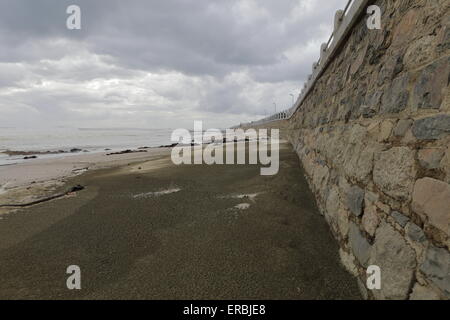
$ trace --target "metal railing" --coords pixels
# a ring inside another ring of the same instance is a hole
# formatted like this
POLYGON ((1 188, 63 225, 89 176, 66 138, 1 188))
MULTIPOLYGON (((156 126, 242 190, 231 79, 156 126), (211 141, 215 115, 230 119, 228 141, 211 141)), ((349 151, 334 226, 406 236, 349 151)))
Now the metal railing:
POLYGON ((340 45, 345 39, 346 36, 350 31, 365 7, 368 5, 369 0, 349 0, 343 10, 338 10, 335 15, 334 22, 334 30, 326 43, 323 43, 320 49, 320 59, 312 65, 312 72, 305 83, 297 100, 291 108, 277 113, 263 119, 245 124, 241 125, 260 125, 272 122, 291 118, 296 112, 306 97, 314 86, 317 80, 322 74, 329 63, 336 53, 340 45))

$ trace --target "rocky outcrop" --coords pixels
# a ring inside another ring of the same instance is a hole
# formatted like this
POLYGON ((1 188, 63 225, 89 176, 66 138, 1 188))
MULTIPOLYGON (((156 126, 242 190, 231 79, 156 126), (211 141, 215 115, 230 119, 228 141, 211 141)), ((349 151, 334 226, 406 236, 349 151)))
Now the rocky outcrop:
POLYGON ((382 290, 368 290, 362 285, 364 295, 371 299, 450 299, 450 36, 450 4, 446 1, 381 1, 372 1, 383 9, 383 30, 367 30, 365 18, 356 23, 342 47, 330 61, 291 119, 285 132, 299 156, 319 207, 341 247, 340 254, 344 266, 365 285, 367 276, 366 270, 369 265, 380 266, 382 274, 382 290))

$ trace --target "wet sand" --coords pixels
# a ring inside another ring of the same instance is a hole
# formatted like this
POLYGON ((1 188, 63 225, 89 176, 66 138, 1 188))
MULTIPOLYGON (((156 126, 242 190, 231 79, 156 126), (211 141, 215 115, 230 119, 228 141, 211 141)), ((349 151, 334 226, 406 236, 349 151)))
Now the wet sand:
POLYGON ((356 281, 340 264, 337 246, 324 219, 318 212, 295 153, 284 144, 280 154, 280 173, 274 177, 260 176, 260 166, 245 165, 197 166, 173 166, 168 156, 116 168, 91 171, 69 179, 67 185, 83 184, 86 189, 73 195, 20 210, 0 217, 0 299, 361 299, 356 281), (66 287, 66 268, 70 265, 79 265, 82 273, 82 291, 69 291, 66 287))
POLYGON ((144 161, 156 160, 169 156, 171 148, 152 148, 138 153, 131 153, 116 155, 108 155, 108 152, 90 153, 83 153, 75 155, 60 155, 60 157, 40 159, 31 159, 21 163, 4 166, 0 166, 0 219, 1 219, 3 214, 13 211, 11 208, 5 208, 1 206, 5 204, 20 204, 32 202, 49 196, 67 188, 66 182, 72 177, 79 175, 87 171, 93 171, 108 168, 112 168, 144 161))

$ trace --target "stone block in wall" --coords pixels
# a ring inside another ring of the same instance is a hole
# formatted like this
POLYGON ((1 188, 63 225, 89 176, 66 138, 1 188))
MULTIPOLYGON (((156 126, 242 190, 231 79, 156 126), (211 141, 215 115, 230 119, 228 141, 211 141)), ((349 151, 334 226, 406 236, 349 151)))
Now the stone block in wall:
POLYGON ((414 187, 413 196, 412 209, 431 225, 444 232, 445 234, 450 235, 450 184, 431 178, 425 178, 417 181, 414 187))
POLYGON ((362 220, 362 225, 364 229, 369 235, 373 237, 375 234, 377 228, 381 221, 381 220, 378 214, 377 208, 374 204, 369 206, 364 209, 364 214, 362 220))
POLYGON ((349 232, 349 243, 353 253, 360 265, 367 268, 371 252, 371 246, 367 239, 364 236, 357 225, 354 223, 350 223, 349 232))
POLYGON ((403 56, 404 55, 399 52, 396 53, 386 58, 386 60, 381 69, 378 75, 378 86, 382 86, 387 83, 390 83, 398 74, 402 72, 404 67, 403 64, 403 56))
POLYGON ((343 158, 344 164, 344 171, 346 175, 358 181, 364 182, 368 182, 369 176, 372 171, 374 162, 374 156, 377 151, 379 146, 375 145, 364 145, 362 140, 357 146, 348 145, 345 150, 343 158))
POLYGON ((342 264, 346 269, 349 273, 356 277, 359 275, 358 272, 358 268, 355 263, 355 259, 352 254, 348 253, 341 248, 340 248, 339 252, 340 260, 342 264))
POLYGON ((367 42, 365 45, 360 48, 358 52, 354 55, 353 61, 350 67, 350 75, 352 76, 356 74, 363 64, 365 59, 367 58, 367 54, 368 44, 367 42))
POLYGON ((438 47, 437 49, 438 53, 444 52, 448 50, 450 50, 450 22, 447 21, 447 26, 444 26, 441 31, 440 33, 438 47))
POLYGON ((437 140, 441 138, 450 133, 450 115, 444 114, 433 116, 418 120, 414 122, 412 130, 415 137, 420 140, 437 140))
POLYGON ((412 104, 414 108, 425 109, 439 109, 443 100, 444 95, 447 88, 450 71, 450 58, 445 58, 430 65, 423 69, 415 85, 413 93, 412 104))
POLYGON ((391 136, 392 132, 394 128, 395 124, 393 121, 389 120, 384 120, 380 125, 380 132, 378 137, 378 141, 381 142, 387 142, 391 136))
POLYGON ((363 189, 358 186, 353 186, 348 189, 348 191, 346 195, 346 203, 351 213, 358 217, 362 215, 363 211, 363 208, 365 193, 364 189, 363 189))
POLYGON ((326 210, 325 217, 328 223, 332 226, 335 231, 339 231, 337 229, 337 223, 338 213, 340 206, 340 201, 338 189, 337 187, 332 187, 330 191, 326 200, 326 210))
POLYGON ((409 119, 401 119, 403 120, 399 120, 395 128, 394 127, 393 135, 396 137, 404 137, 409 129, 410 129, 413 123, 413 120, 409 119))
POLYGON ((426 236, 422 229, 414 223, 412 222, 411 222, 407 224, 406 229, 405 227, 406 234, 412 242, 421 243, 419 244, 424 244, 428 241, 427 240, 426 236))
POLYGON ((396 78, 389 86, 385 88, 385 92, 383 96, 382 101, 380 112, 382 114, 389 114, 398 113, 406 109, 409 100, 410 94, 408 89, 409 81, 409 75, 404 75, 396 78))
POLYGON ((328 180, 329 176, 329 170, 327 166, 325 166, 317 164, 317 162, 313 162, 312 164, 311 162, 312 177, 312 181, 315 188, 315 190, 324 190, 328 180))
POLYGON ((430 246, 427 251, 426 258, 425 262, 420 266, 420 271, 429 279, 440 289, 443 291, 446 296, 450 298, 450 254, 447 250, 442 248, 438 248, 434 246, 430 246))
POLYGON ((403 16, 401 20, 397 23, 393 32, 392 42, 392 46, 397 47, 401 47, 409 43, 417 31, 416 29, 416 25, 419 20, 420 12, 418 9, 411 9, 403 16))
POLYGON ((450 183, 450 146, 449 146, 446 151, 445 155, 441 161, 440 166, 445 173, 446 175, 446 182, 449 183, 450 183))
POLYGON ((450 90, 446 90, 446 93, 444 94, 443 101, 441 105, 440 111, 445 112, 449 112, 450 110, 450 90))
POLYGON ((428 245, 428 241, 426 236, 423 230, 413 222, 410 222, 406 225, 405 230, 405 234, 409 242, 416 252, 418 259, 418 261, 422 261, 423 256, 426 249, 428 245))
POLYGON ((380 153, 375 156, 375 164, 373 174, 373 179, 376 185, 386 194, 394 198, 401 200, 410 200, 416 173, 414 151, 406 147, 395 147, 380 153))
POLYGON ((428 149, 423 149, 418 152, 418 157, 420 165, 424 168, 429 169, 437 169, 440 167, 440 163, 443 158, 445 154, 444 150, 443 149, 435 148, 426 148, 428 149))
MULTIPOLYGON (((350 128, 348 135, 348 140, 342 139, 337 143, 341 145, 344 150, 342 156, 343 168, 346 176, 353 178, 353 180, 364 182, 368 182, 369 175, 372 171, 374 154, 380 146, 378 144, 368 143, 369 142, 367 138, 368 135, 367 128, 357 124, 350 128)), ((334 151, 337 148, 333 148, 334 151)), ((336 157, 332 157, 334 160, 336 157)))
POLYGON ((416 283, 410 296, 410 300, 421 301, 433 301, 440 300, 440 296, 429 287, 427 287, 423 286, 418 283, 416 283))
POLYGON ((348 236, 349 228, 349 215, 348 211, 343 208, 340 208, 338 211, 337 221, 339 232, 342 238, 343 239, 344 239, 348 236))
POLYGON ((387 223, 383 222, 377 230, 374 244, 371 251, 370 261, 370 265, 375 265, 379 266, 381 270, 382 286, 381 290, 372 291, 377 299, 402 300, 407 299, 412 283, 416 266, 416 260, 414 251, 406 242, 399 232, 387 223))
POLYGON ((379 112, 383 94, 383 90, 377 90, 379 91, 372 92, 367 94, 364 103, 365 104, 362 109, 362 114, 364 118, 371 118, 375 116, 379 112))
POLYGON ((409 218, 397 211, 393 211, 392 213, 391 211, 391 216, 397 224, 404 228, 410 220, 409 218))
POLYGON ((406 67, 410 70, 417 69, 421 65, 431 62, 435 57, 434 53, 438 42, 437 36, 427 35, 423 37, 416 40, 410 44, 405 54, 404 61, 406 67))

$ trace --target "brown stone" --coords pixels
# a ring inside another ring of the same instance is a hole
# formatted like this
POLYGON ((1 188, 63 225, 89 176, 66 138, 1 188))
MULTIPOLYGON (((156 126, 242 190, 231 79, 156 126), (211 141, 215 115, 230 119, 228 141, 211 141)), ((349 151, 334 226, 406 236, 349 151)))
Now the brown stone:
POLYGON ((417 181, 414 187, 412 207, 414 211, 420 215, 425 220, 435 227, 442 231, 448 235, 450 234, 450 185, 444 182, 430 178, 425 178, 417 181))
POLYGON ((439 168, 440 164, 441 161, 444 156, 444 152, 442 149, 434 148, 429 148, 427 149, 423 149, 419 151, 418 156, 419 162, 421 166, 427 169, 435 169, 439 168))
POLYGON ((416 30, 416 24, 418 20, 418 10, 414 9, 411 9, 404 15, 400 22, 396 26, 393 33, 393 45, 395 46, 399 45, 403 45, 409 41, 412 37, 416 30))
POLYGON ((384 142, 388 141, 392 133, 394 127, 394 123, 393 122, 389 120, 386 120, 382 122, 380 126, 380 133, 378 141, 380 142, 384 142))
POLYGON ((409 129, 410 129, 413 123, 413 120, 409 119, 405 119, 407 120, 400 120, 397 124, 393 132, 394 136, 399 137, 404 137, 409 129))
POLYGON ((448 147, 446 152, 445 155, 441 161, 440 166, 442 169, 446 174, 446 182, 449 183, 450 183, 450 147, 448 147))
POLYGON ((371 205, 365 209, 364 215, 362 219, 362 224, 364 229, 367 233, 373 237, 380 222, 380 219, 377 213, 377 209, 375 205, 371 205))
POLYGON ((413 151, 406 147, 396 147, 377 155, 374 168, 373 177, 375 183, 383 192, 392 197, 402 200, 406 200, 410 199, 416 173, 414 155, 413 151))
POLYGON ((404 61, 405 65, 411 69, 416 69, 420 65, 426 64, 431 61, 434 57, 434 52, 436 47, 437 41, 436 36, 425 36, 413 42, 408 48, 405 55, 404 61))
POLYGON ((420 300, 429 301, 440 300, 440 296, 436 293, 429 287, 422 286, 418 283, 417 282, 413 289, 413 291, 410 297, 410 300, 420 300))

